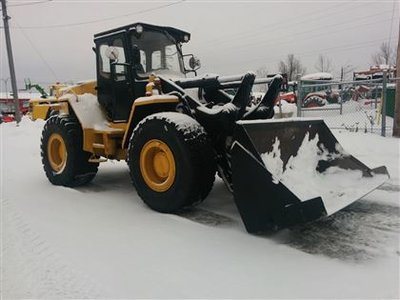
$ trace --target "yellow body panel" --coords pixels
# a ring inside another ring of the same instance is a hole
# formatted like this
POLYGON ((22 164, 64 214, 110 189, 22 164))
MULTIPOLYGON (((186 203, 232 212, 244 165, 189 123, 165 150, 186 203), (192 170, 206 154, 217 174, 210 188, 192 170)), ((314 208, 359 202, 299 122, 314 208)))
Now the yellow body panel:
POLYGON ((66 94, 70 93, 76 95, 81 95, 87 93, 94 94, 92 95, 97 95, 97 91, 96 89, 97 83, 94 79, 93 81, 90 81, 75 85, 66 87, 59 90, 59 97, 66 94))
MULTIPOLYGON (((125 132, 123 129, 115 130, 110 130, 106 129, 98 130, 91 128, 83 128, 83 149, 88 152, 92 153, 96 156, 100 156, 112 159, 125 160, 127 155, 126 150, 122 148, 122 138, 125 132)), ((112 123, 109 123, 110 126, 112 123)))
POLYGON ((41 119, 46 120, 48 117, 49 110, 52 110, 57 111, 61 114, 69 114, 69 110, 68 103, 64 101, 59 101, 58 99, 54 98, 48 98, 46 99, 34 99, 30 100, 29 107, 30 105, 30 118, 33 120, 41 119))
MULTIPOLYGON (((159 104, 174 103, 178 103, 179 101, 178 97, 171 95, 155 95, 147 97, 143 97, 136 99, 132 107, 128 121, 127 125, 127 129, 129 129, 134 119, 135 109, 140 106, 147 105, 159 104)), ((123 138, 122 145, 126 145, 127 139, 129 138, 128 135, 128 131, 130 130, 126 130, 123 138)))
POLYGON ((45 104, 40 105, 39 103, 35 102, 34 105, 31 101, 30 104, 30 112, 29 114, 31 119, 34 120, 41 119, 45 120, 47 117, 49 109, 49 105, 47 103, 45 104))
MULTIPOLYGON (((83 131, 83 150, 92 153, 92 160, 99 160, 99 157, 104 157, 110 159, 125 160, 127 156, 127 141, 132 130, 131 126, 140 121, 136 117, 135 113, 138 109, 138 107, 152 105, 159 105, 179 102, 178 97, 170 95, 153 95, 136 99, 133 104, 130 113, 128 121, 115 123, 107 120, 101 108, 97 106, 93 108, 98 120, 92 124, 90 122, 85 125, 84 117, 87 113, 80 114, 81 106, 79 108, 78 95, 83 95, 89 93, 93 95, 97 95, 96 86, 96 81, 92 81, 68 87, 57 86, 55 96, 44 99, 34 99, 30 100, 30 114, 32 120, 40 119, 47 120, 50 110, 58 111, 60 114, 69 115, 71 109, 74 110, 76 115, 80 121, 83 131), (101 127, 95 125, 102 122, 101 127)), ((90 109, 91 105, 95 105, 95 100, 91 100, 94 101, 85 109, 90 109)))
POLYGON ((62 93, 61 92, 62 89, 68 87, 68 86, 64 84, 57 83, 49 86, 50 92, 50 96, 53 96, 57 98, 61 97, 62 93))
POLYGON ((107 122, 106 127, 102 129, 87 128, 83 128, 83 134, 84 138, 83 145, 84 150, 92 153, 97 156, 101 156, 112 159, 126 160, 127 154, 126 144, 125 143, 129 137, 128 136, 129 131, 135 118, 135 110, 140 106, 160 104, 171 103, 178 103, 179 99, 175 96, 165 95, 154 95, 156 96, 142 97, 135 100, 131 110, 128 122, 119 123, 107 122))
POLYGON ((46 120, 48 113, 49 109, 59 111, 60 113, 67 114, 69 113, 68 106, 65 100, 59 100, 60 97, 69 93, 71 94, 78 95, 89 93, 95 95, 97 94, 96 87, 96 81, 90 81, 72 86, 67 86, 60 84, 55 84, 50 86, 51 91, 53 96, 46 98, 31 99, 29 102, 30 110, 30 116, 32 120, 41 119, 46 120))

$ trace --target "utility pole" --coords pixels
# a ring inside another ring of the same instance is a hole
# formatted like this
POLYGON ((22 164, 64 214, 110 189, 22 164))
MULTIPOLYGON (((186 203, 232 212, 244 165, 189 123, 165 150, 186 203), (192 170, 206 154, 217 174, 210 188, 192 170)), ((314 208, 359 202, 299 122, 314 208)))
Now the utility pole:
MULTIPOLYGON (((395 103, 394 119, 393 126, 393 136, 396 137, 400 138, 400 79, 397 79, 396 82, 395 103)), ((397 52, 396 73, 395 79, 400 77, 400 70, 399 72, 400 64, 400 38, 398 42, 397 52)))
POLYGON ((9 65, 11 82, 14 101, 15 117, 17 124, 18 125, 21 120, 21 115, 17 88, 15 71, 12 50, 10 35, 9 26, 8 20, 11 18, 7 15, 6 0, 1 0, 2 11, 4 26, 5 36, 9 65))
POLYGON ((6 94, 6 99, 8 99, 8 80, 11 78, 7 77, 6 79, 0 79, 4 82, 6 94))

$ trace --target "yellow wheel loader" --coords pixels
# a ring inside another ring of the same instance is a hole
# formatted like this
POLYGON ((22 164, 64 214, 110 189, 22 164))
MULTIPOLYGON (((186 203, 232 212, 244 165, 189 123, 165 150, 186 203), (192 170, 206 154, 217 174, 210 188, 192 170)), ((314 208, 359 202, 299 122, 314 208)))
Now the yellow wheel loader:
POLYGON ((44 102, 32 101, 32 119, 47 119, 42 135, 41 149, 44 171, 50 182, 56 185, 74 187, 88 183, 95 177, 99 163, 110 159, 127 161, 133 183, 144 202, 154 210, 165 213, 174 213, 182 208, 204 200, 212 188, 216 172, 223 179, 228 189, 233 193, 235 202, 248 232, 254 233, 314 220, 333 213, 365 195, 383 183, 388 176, 385 166, 372 170, 344 151, 322 120, 273 120, 273 104, 280 90, 282 76, 256 79, 252 72, 236 76, 197 76, 199 61, 192 55, 183 55, 182 45, 190 40, 190 34, 175 28, 136 23, 96 34, 94 38, 98 80, 59 89, 57 96, 44 102), (258 103, 250 102, 252 86, 260 83, 268 84, 268 91, 258 103), (196 77, 187 78, 186 74, 194 71, 196 77), (226 90, 235 91, 234 96, 226 90))

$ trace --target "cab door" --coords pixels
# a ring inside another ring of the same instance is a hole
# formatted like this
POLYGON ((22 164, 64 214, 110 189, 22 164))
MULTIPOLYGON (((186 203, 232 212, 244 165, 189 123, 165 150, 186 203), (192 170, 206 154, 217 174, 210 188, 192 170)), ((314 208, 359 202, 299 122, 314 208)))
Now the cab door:
POLYGON ((98 43, 98 77, 97 85, 99 102, 105 107, 109 117, 116 122, 120 121, 122 122, 127 121, 133 101, 133 93, 131 83, 131 73, 130 62, 126 50, 126 40, 124 34, 122 33, 107 38, 98 43))
POLYGON ((131 63, 128 59, 128 56, 126 52, 127 47, 126 44, 125 36, 121 34, 121 35, 115 37, 111 42, 111 51, 117 51, 117 57, 115 60, 111 60, 111 78, 114 92, 113 115, 113 121, 127 121, 133 101, 133 92, 131 84, 131 63))

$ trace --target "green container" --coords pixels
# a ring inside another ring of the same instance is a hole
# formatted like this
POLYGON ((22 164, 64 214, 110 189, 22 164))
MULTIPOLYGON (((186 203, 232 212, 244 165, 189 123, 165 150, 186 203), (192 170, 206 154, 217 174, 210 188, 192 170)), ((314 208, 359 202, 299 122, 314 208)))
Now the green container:
POLYGON ((394 117, 394 113, 395 95, 395 87, 389 87, 387 88, 386 103, 386 115, 392 117, 392 118, 394 117))

